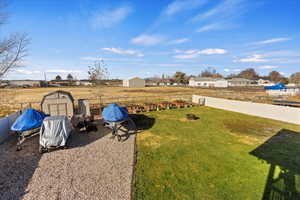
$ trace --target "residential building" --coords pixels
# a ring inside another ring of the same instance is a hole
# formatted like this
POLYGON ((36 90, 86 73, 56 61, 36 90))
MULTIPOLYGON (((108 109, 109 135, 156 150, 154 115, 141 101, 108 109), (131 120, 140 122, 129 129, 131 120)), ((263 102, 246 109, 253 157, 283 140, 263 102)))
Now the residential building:
POLYGON ((269 80, 261 79, 260 78, 257 82, 258 85, 261 86, 271 86, 275 84, 275 83, 269 80))
POLYGON ((228 87, 228 81, 224 79, 220 78, 202 77, 195 77, 191 78, 190 78, 189 82, 189 86, 194 87, 219 87, 224 88, 228 87))
POLYGON ((239 87, 252 86, 256 84, 253 84, 253 81, 248 79, 242 78, 231 78, 233 79, 229 79, 228 82, 228 86, 235 87, 239 87))
POLYGON ((13 80, 9 81, 9 86, 14 87, 40 87, 40 80, 13 80))
POLYGON ((129 79, 127 79, 123 80, 123 87, 130 87, 134 88, 145 87, 146 83, 145 85, 145 80, 137 77, 129 79))

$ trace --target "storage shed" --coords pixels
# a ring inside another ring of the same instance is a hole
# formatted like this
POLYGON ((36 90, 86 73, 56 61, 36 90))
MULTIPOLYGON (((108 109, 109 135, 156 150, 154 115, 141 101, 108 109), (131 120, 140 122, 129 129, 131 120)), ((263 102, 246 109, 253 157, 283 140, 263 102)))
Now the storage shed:
POLYGON ((126 87, 131 87, 136 88, 141 87, 145 87, 145 80, 137 77, 129 79, 127 79, 123 80, 123 86, 126 87))
POLYGON ((41 104, 41 109, 43 112, 52 116, 62 115, 66 115, 68 118, 72 118, 72 117, 74 114, 74 100, 71 94, 71 93, 64 91, 59 90, 48 94, 43 97, 41 104))

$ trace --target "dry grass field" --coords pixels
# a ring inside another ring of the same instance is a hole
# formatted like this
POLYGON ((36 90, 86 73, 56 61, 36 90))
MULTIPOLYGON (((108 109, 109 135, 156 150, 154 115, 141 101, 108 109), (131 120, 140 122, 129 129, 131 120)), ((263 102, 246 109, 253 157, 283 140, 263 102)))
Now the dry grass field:
MULTIPOLYGON (((110 103, 114 102, 133 103, 140 103, 157 101, 178 99, 187 100, 191 97, 192 94, 197 94, 216 97, 249 101, 261 102, 266 103, 271 102, 271 99, 266 96, 266 94, 262 88, 228 88, 224 89, 212 88, 207 89, 201 88, 175 87, 155 87, 135 88, 113 87, 107 87, 68 87, 30 88, 0 89, 0 116, 4 116, 13 111, 18 110, 27 106, 30 102, 34 108, 39 108, 39 105, 44 95, 57 90, 63 90, 71 92, 75 99, 85 98, 86 99, 91 99, 91 103, 110 103)), ((292 100, 300 100, 300 98, 297 97, 292 100)))

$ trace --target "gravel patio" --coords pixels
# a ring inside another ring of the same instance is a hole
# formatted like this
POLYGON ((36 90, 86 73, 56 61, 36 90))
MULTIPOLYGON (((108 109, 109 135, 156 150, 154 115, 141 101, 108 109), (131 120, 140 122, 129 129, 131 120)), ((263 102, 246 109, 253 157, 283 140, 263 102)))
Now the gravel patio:
POLYGON ((126 141, 122 142, 110 139, 110 130, 98 124, 97 131, 87 133, 76 133, 72 135, 69 149, 53 151, 42 155, 38 154, 38 136, 30 139, 24 143, 23 148, 20 152, 15 152, 16 137, 12 137, 6 142, 0 145, 0 199, 48 200, 71 199, 120 200, 127 200, 131 199, 131 186, 133 173, 134 155, 135 135, 131 135, 126 141))

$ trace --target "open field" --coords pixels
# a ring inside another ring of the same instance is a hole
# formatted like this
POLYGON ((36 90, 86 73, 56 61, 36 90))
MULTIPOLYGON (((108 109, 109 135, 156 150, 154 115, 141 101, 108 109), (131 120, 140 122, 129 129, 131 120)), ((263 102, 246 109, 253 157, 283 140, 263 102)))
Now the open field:
POLYGON ((135 196, 137 200, 158 199, 208 199, 219 200, 232 199, 273 199, 300 199, 300 161, 299 157, 300 151, 300 126, 262 118, 206 107, 196 107, 177 110, 172 110, 147 113, 144 121, 138 121, 138 126, 146 129, 137 135, 137 159, 135 183, 135 196), (189 121, 184 118, 187 113, 193 113, 200 118, 195 121, 189 121))
MULTIPOLYGON (((133 103, 141 103, 148 102, 152 103, 155 101, 175 99, 181 99, 186 100, 191 97, 192 94, 195 94, 232 99, 268 103, 272 100, 266 96, 266 94, 262 88, 255 88, 251 87, 247 88, 238 87, 234 88, 212 88, 208 89, 200 88, 176 87, 155 87, 135 88, 113 87, 61 87, 63 88, 54 87, 52 88, 32 88, 0 89, 0 116, 3 116, 11 112, 28 106, 27 103, 32 102, 32 106, 35 108, 39 108, 42 99, 44 95, 57 90, 63 90, 71 92, 75 99, 85 98, 92 99, 91 103, 110 103, 114 102, 133 103)), ((294 97, 293 100, 300 100, 300 97, 294 97)))

